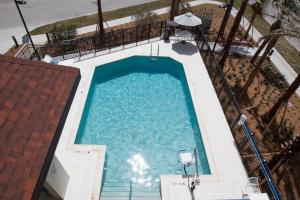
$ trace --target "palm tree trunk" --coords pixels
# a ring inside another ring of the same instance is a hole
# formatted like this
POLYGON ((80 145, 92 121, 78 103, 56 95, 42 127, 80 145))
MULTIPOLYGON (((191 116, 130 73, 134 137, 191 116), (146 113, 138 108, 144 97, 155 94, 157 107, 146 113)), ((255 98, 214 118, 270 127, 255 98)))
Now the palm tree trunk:
MULTIPOLYGON (((268 161, 267 164, 271 172, 271 174, 274 174, 282 165, 288 161, 288 159, 292 158, 296 153, 300 151, 300 137, 298 136, 293 139, 294 140, 289 140, 285 142, 280 153, 272 157, 271 160, 268 161)), ((263 185, 266 181, 265 177, 261 172, 259 175, 261 178, 260 184, 263 185)))
POLYGON ((243 96, 244 96, 253 80, 259 71, 261 66, 265 60, 272 49, 275 45, 278 39, 278 37, 273 37, 275 38, 271 38, 270 41, 267 46, 262 56, 255 67, 255 68, 250 75, 247 81, 238 97, 239 100, 241 100, 243 96))
POLYGON ((267 124, 268 124, 272 121, 276 114, 279 109, 283 103, 288 101, 289 99, 294 93, 298 88, 300 84, 300 74, 298 74, 298 76, 296 78, 285 93, 283 94, 273 106, 271 109, 262 116, 262 120, 267 124))
POLYGON ((254 64, 255 60, 257 59, 259 55, 265 47, 269 41, 271 39, 267 38, 266 39, 265 38, 263 42, 259 47, 250 61, 250 62, 254 64))
POLYGON ((231 13, 232 8, 234 3, 234 0, 230 0, 229 6, 228 4, 223 20, 222 19, 222 23, 216 39, 214 44, 213 49, 212 51, 214 52, 217 42, 218 44, 219 37, 224 38, 224 31, 226 26, 231 13))
POLYGON ((175 10, 176 0, 172 0, 171 4, 170 17, 170 21, 173 21, 175 16, 175 10))
POLYGON ((224 34, 225 28, 228 22, 231 12, 234 2, 234 0, 230 0, 230 2, 227 7, 222 23, 219 31, 219 36, 220 34, 221 38, 224 38, 224 34))
POLYGON ((245 41, 248 37, 248 35, 253 24, 256 16, 257 15, 256 11, 253 10, 253 13, 251 18, 250 23, 245 33, 244 37, 245 41))
MULTIPOLYGON (((266 38, 255 53, 250 62, 253 63, 254 63, 257 58, 266 45, 270 40, 270 38, 266 38)), ((281 22, 282 21, 278 20, 276 21, 271 25, 269 33, 270 31, 270 33, 281 28, 281 22)))
POLYGON ((243 1, 239 10, 235 18, 233 25, 231 29, 228 37, 225 43, 223 51, 221 58, 219 62, 220 67, 223 69, 224 67, 225 62, 229 54, 230 47, 238 29, 243 15, 247 6, 247 4, 249 0, 243 0, 243 1))
POLYGON ((99 31, 100 33, 104 33, 103 20, 102 13, 101 0, 97 0, 98 10, 98 15, 99 27, 99 31))

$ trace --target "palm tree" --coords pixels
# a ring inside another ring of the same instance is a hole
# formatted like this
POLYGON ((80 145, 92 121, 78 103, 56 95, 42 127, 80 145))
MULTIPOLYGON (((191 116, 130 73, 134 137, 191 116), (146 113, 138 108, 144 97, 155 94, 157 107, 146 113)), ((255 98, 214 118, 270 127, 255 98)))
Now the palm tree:
POLYGON ((256 16, 261 14, 263 9, 262 6, 263 5, 259 2, 256 3, 251 6, 253 12, 251 17, 249 25, 245 33, 244 37, 245 41, 248 37, 248 35, 253 24, 256 17, 256 16))
MULTIPOLYGON (((272 173, 276 172, 279 168, 281 166, 288 161, 288 159, 292 158, 296 153, 300 151, 300 138, 298 135, 291 140, 288 141, 284 143, 283 144, 281 148, 282 148, 280 152, 272 157, 271 160, 268 161, 267 164, 271 172, 272 173)), ((262 186, 266 180, 262 173, 260 173, 261 179, 260 183, 262 186)))
POLYGON ((173 21, 175 16, 175 9, 177 0, 176 2, 176 0, 172 0, 171 4, 170 17, 170 21, 173 21))
POLYGON ((102 13, 101 0, 97 0, 98 10, 98 17, 99 27, 99 31, 100 33, 104 33, 103 20, 102 13))
POLYGON ((276 114, 283 104, 289 100, 289 99, 294 93, 298 88, 300 85, 300 74, 298 74, 298 75, 296 78, 285 93, 281 96, 268 112, 265 113, 262 117, 263 122, 267 124, 269 124, 274 118, 276 114))
POLYGON ((257 64, 256 64, 254 69, 251 73, 247 81, 242 89, 242 90, 238 96, 238 99, 241 100, 244 95, 247 91, 252 82, 258 73, 261 67, 261 66, 276 43, 279 38, 278 36, 270 38, 268 44, 262 56, 259 60, 257 64))
POLYGON ((229 34, 225 43, 221 57, 219 63, 220 66, 223 70, 225 62, 229 54, 230 47, 233 41, 240 24, 242 18, 247 6, 249 0, 243 0, 240 8, 236 16, 233 24, 229 34))
MULTIPOLYGON (((273 29, 275 29, 274 31, 267 35, 266 35, 260 39, 265 39, 264 43, 262 45, 268 44, 263 54, 259 60, 257 64, 255 64, 255 68, 250 75, 247 81, 238 97, 239 97, 240 101, 244 95, 247 91, 253 80, 259 71, 261 67, 261 66, 276 43, 281 36, 288 36, 293 37, 300 38, 300 31, 297 27, 287 20, 285 19, 281 19, 283 20, 277 20, 274 24, 273 29)), ((259 54, 260 53, 256 52, 254 56, 254 57, 258 57, 259 54)), ((251 62, 254 63, 256 58, 252 58, 251 62)), ((262 48, 260 48, 257 50, 258 51, 262 48)))
POLYGON ((234 0, 230 0, 230 3, 228 4, 227 5, 226 11, 223 18, 222 23, 219 30, 217 37, 215 41, 215 43, 213 47, 213 50, 212 51, 214 52, 216 45, 218 42, 220 36, 223 40, 224 38, 224 34, 225 28, 226 26, 231 13, 232 8, 234 3, 234 0))
MULTIPOLYGON (((269 41, 271 37, 267 37, 265 38, 264 38, 263 42, 259 47, 257 51, 255 53, 250 62, 252 63, 256 62, 255 61, 258 57, 261 52, 265 47, 269 41)), ((277 20, 271 25, 269 33, 273 33, 272 32, 281 28, 281 20, 277 20)))

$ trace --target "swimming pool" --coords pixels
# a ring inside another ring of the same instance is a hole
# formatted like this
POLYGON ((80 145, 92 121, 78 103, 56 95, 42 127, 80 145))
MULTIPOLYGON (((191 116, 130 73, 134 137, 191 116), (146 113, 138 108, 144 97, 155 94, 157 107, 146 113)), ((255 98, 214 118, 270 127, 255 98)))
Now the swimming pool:
MULTIPOLYGON (((116 192, 122 190, 127 192, 126 183, 130 184, 131 190, 153 192, 159 192, 159 174, 184 174, 183 169, 178 161, 180 149, 193 152, 194 147, 197 147, 198 155, 199 174, 211 174, 204 146, 199 128, 187 82, 182 64, 168 57, 151 58, 144 56, 134 56, 128 58, 96 67, 82 116, 75 143, 80 144, 98 144, 107 146, 105 166, 103 176, 102 193, 116 192)), ((194 173, 194 167, 189 167, 189 173, 194 173)))

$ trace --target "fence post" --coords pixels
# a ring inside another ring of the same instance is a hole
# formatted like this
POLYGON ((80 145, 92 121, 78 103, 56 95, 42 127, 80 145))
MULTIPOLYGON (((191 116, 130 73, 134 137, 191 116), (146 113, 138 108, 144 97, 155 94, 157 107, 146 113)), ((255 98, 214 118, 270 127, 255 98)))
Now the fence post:
POLYGON ((122 40, 123 50, 125 45, 124 43, 125 31, 125 29, 122 29, 122 40))
POLYGON ((161 39, 162 29, 163 25, 163 21, 161 21, 160 24, 160 29, 159 36, 161 39))
MULTIPOLYGON (((231 95, 225 107, 224 106, 224 111, 225 115, 226 115, 226 111, 231 102, 233 98, 233 96, 231 95)), ((226 117, 227 117, 228 116, 226 116, 226 117)))
POLYGON ((49 45, 51 42, 51 41, 48 33, 46 33, 46 35, 48 43, 49 45))
POLYGON ((12 38, 15 44, 15 47, 18 48, 19 46, 19 45, 15 37, 16 36, 12 36, 12 38))
POLYGON ((202 44, 200 50, 201 51, 202 51, 205 43, 205 39, 203 38, 202 44))
POLYGON ((223 84, 222 85, 219 91, 216 91, 218 98, 220 98, 220 96, 223 90, 225 83, 224 84, 224 79, 222 79, 223 84))
POLYGON ((136 25, 135 30, 136 42, 136 47, 137 45, 137 39, 138 41, 137 36, 137 27, 136 25))
POLYGON ((151 22, 148 26, 148 43, 150 39, 150 38, 151 24, 151 22))

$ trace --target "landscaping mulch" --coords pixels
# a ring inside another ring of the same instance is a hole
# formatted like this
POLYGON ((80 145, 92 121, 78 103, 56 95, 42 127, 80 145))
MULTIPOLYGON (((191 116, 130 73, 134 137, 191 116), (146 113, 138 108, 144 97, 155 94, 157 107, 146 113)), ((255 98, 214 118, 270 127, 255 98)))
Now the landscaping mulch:
MULTIPOLYGON (((300 99, 295 93, 289 100, 287 106, 280 109, 274 121, 270 127, 270 131, 265 132, 264 125, 261 120, 261 116, 268 111, 269 111, 278 98, 286 91, 289 85, 270 60, 266 60, 263 65, 259 73, 250 86, 245 96, 240 102, 243 113, 247 116, 249 126, 255 137, 260 149, 264 155, 265 160, 271 159, 273 155, 281 149, 281 145, 296 136, 300 134, 300 99)), ((273 174, 273 177, 278 186, 283 198, 290 200, 295 199, 300 199, 300 153, 298 153, 290 159, 286 165, 281 166, 277 172, 273 174)), ((246 82, 253 68, 249 57, 230 56, 226 62, 224 70, 228 81, 235 93, 239 92, 246 82)))
MULTIPOLYGON (((193 7, 193 13, 198 14, 196 15, 212 16, 212 23, 209 32, 207 36, 208 41, 212 41, 213 42, 216 40, 219 30, 221 26, 224 15, 226 10, 225 9, 213 4, 204 4, 197 6, 193 7)), ((255 41, 251 38, 251 34, 246 41, 243 39, 245 32, 245 31, 242 26, 239 26, 236 36, 233 42, 233 43, 238 44, 242 44, 247 45, 252 47, 256 47, 257 45, 255 41)), ((219 39, 219 42, 224 42, 224 38, 225 40, 229 34, 229 33, 234 21, 234 17, 230 16, 226 27, 224 31, 224 37, 221 37, 221 39, 219 39)))

